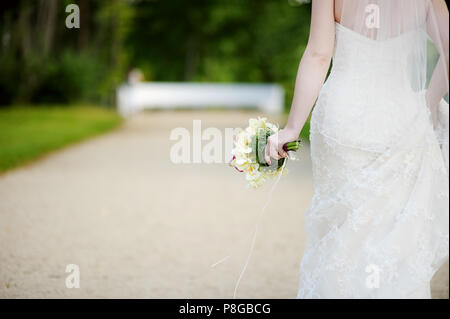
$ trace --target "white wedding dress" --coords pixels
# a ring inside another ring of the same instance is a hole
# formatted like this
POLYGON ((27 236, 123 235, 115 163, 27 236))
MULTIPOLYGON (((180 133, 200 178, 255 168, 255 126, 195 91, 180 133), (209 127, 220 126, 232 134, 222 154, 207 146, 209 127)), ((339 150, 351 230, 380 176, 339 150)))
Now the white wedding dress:
MULTIPOLYGON (((306 213, 307 246, 301 263, 298 298, 430 298, 430 279, 449 256, 449 203, 448 148, 438 141, 429 108, 426 104, 424 90, 411 88, 409 64, 414 53, 410 48, 417 47, 417 41, 428 41, 424 28, 418 27, 383 40, 374 40, 336 22, 336 39, 332 70, 321 91, 311 118, 311 151, 315 192, 310 206, 306 213)), ((440 107, 441 116, 439 125, 448 125, 448 104, 442 101, 440 107)))

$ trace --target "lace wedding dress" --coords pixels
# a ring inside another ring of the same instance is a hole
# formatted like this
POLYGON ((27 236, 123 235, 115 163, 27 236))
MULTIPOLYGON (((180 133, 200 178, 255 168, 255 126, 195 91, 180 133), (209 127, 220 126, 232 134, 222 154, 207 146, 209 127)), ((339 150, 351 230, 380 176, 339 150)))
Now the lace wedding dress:
POLYGON ((321 91, 311 118, 311 151, 315 192, 306 216, 307 245, 301 264, 298 298, 430 298, 430 281, 434 273, 449 256, 449 186, 448 163, 448 104, 442 100, 436 111, 440 114, 437 123, 425 100, 425 88, 411 83, 411 62, 418 58, 418 41, 426 46, 429 40, 425 27, 419 24, 382 39, 369 36, 336 22, 336 39, 332 70, 321 91))

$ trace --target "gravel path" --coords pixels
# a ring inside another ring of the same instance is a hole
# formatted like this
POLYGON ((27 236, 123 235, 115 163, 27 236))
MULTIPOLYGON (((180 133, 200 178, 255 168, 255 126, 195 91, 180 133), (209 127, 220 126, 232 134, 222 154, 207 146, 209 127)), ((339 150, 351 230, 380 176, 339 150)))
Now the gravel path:
MULTIPOLYGON (((234 287, 249 246, 248 236, 271 185, 256 191, 246 189, 243 177, 226 165, 216 164, 173 164, 169 159, 171 128, 184 127, 192 131, 192 119, 202 119, 202 127, 243 127, 254 112, 207 112, 156 112, 144 113, 127 120, 123 127, 111 133, 79 144, 49 155, 32 164, 9 172, 0 176, 0 298, 103 298, 227 298, 232 296, 234 287), (77 264, 80 270, 80 289, 68 289, 65 285, 67 264, 77 264), (234 248, 233 256, 215 269, 209 266, 228 254, 234 248)), ((296 296, 298 269, 305 242, 302 213, 308 205, 312 195, 311 166, 308 149, 304 149, 299 161, 289 163, 289 174, 281 179, 261 225, 254 253, 238 292, 238 297, 255 298, 292 298, 296 296)), ((435 279, 434 297, 448 297, 448 267, 435 279)))

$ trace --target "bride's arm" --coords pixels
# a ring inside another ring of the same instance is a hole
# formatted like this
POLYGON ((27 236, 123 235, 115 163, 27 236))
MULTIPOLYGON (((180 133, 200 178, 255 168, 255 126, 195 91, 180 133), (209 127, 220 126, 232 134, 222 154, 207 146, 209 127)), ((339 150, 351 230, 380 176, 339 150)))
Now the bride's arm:
POLYGON ((277 159, 288 156, 282 148, 285 143, 296 140, 310 113, 325 79, 332 57, 335 37, 334 0, 312 0, 312 7, 310 32, 307 46, 299 65, 295 86, 294 95, 288 120, 286 127, 278 133, 269 137, 265 157, 266 161, 270 164, 270 157, 277 159))
POLYGON ((444 95, 448 93, 449 77, 448 79, 449 65, 449 14, 448 9, 444 0, 432 0, 427 19, 427 26, 428 34, 435 44, 440 54, 440 57, 431 78, 428 90, 427 89, 426 96, 428 107, 436 107, 444 95))

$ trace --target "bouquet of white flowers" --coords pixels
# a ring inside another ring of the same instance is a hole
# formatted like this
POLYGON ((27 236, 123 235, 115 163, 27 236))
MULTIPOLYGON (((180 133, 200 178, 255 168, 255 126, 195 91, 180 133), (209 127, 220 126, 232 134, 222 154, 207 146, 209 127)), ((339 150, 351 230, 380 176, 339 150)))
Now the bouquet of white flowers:
MULTIPOLYGON (((245 173, 247 181, 251 187, 256 188, 262 185, 267 179, 275 177, 283 171, 282 169, 287 158, 282 158, 277 161, 272 161, 272 165, 268 165, 265 160, 265 148, 267 144, 267 138, 272 135, 278 132, 279 128, 274 124, 267 122, 266 118, 249 119, 249 125, 246 129, 239 133, 235 142, 235 146, 232 151, 233 156, 230 165, 239 171, 245 173)), ((291 151, 297 151, 301 146, 301 141, 299 140, 284 144, 283 148, 286 152, 291 151)))

